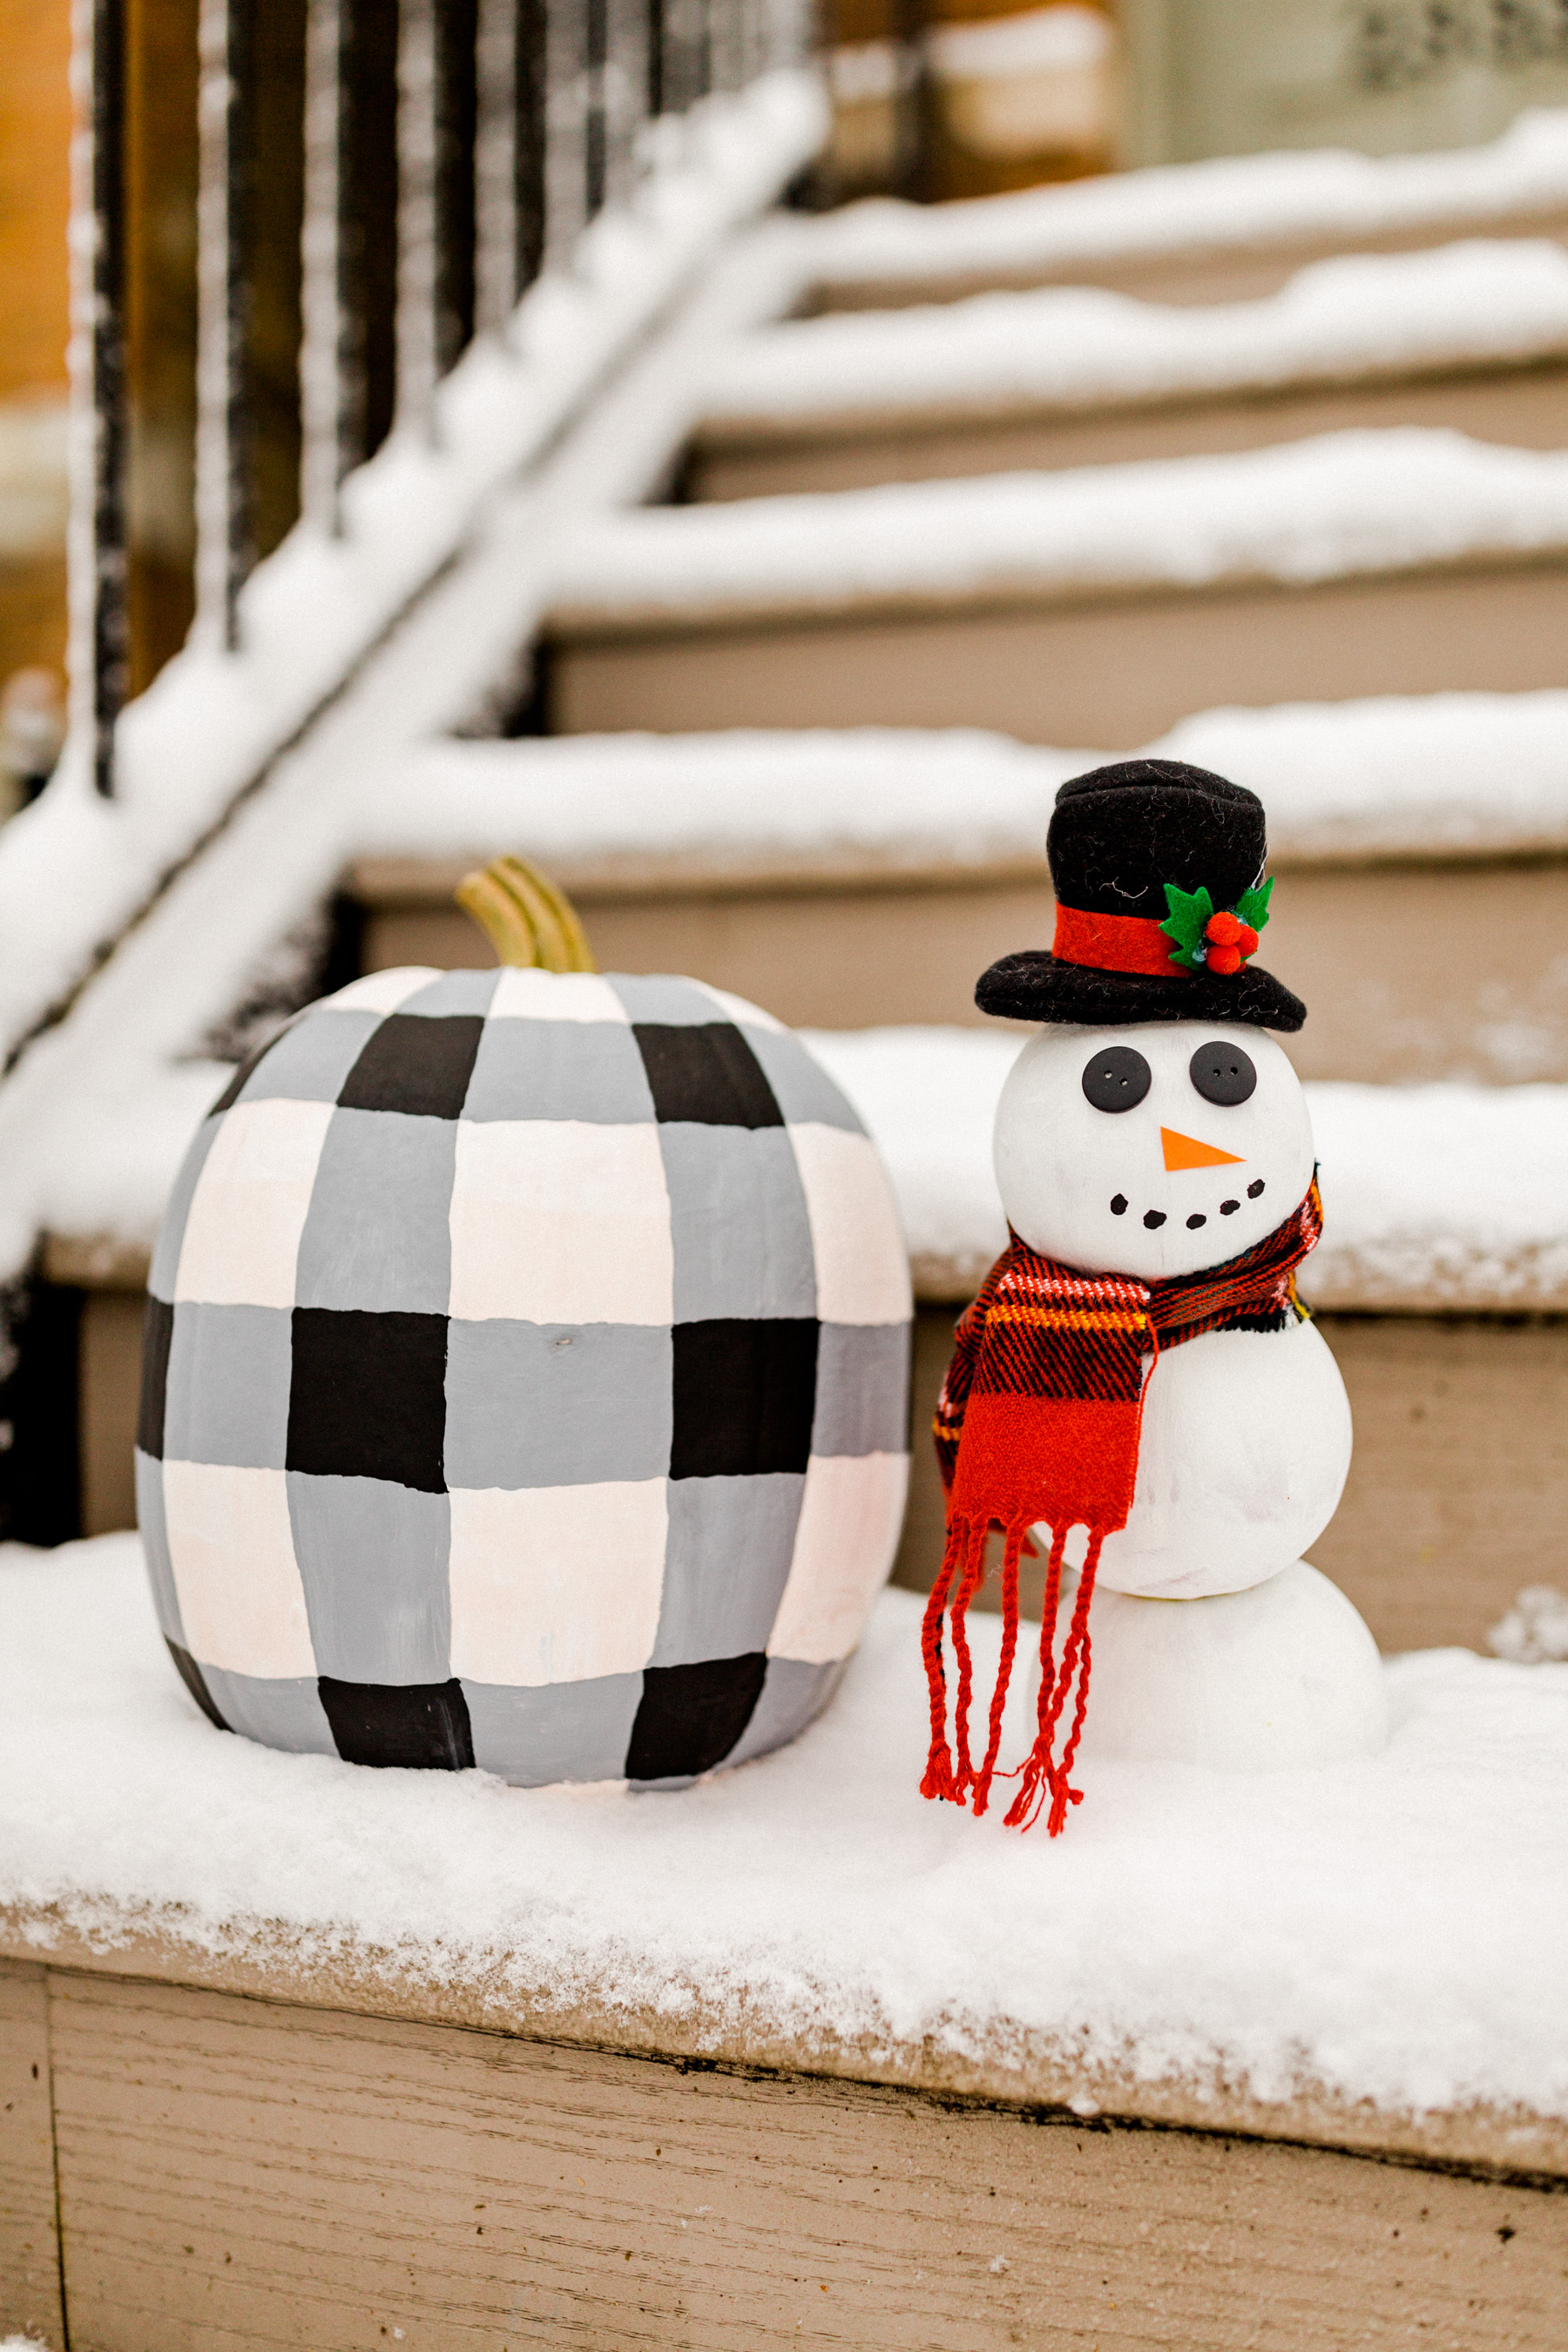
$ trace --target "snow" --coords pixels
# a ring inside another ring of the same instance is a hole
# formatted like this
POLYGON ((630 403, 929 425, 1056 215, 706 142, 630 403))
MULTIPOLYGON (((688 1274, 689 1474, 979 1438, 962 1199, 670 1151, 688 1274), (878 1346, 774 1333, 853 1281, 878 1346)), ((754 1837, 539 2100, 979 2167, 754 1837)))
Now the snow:
POLYGON ((1549 1586, 1531 1586, 1521 1591, 1512 1608, 1488 1636, 1489 1647, 1500 1657, 1520 1664, 1568 1661, 1568 1596, 1549 1586))
POLYGON ((939 409, 972 415, 1022 406, 1075 409, 1461 366, 1539 360, 1568 352, 1568 252, 1546 240, 1467 242, 1409 256, 1342 256, 1309 266, 1269 299, 1206 307, 1155 305, 1095 288, 986 293, 952 304, 874 312, 831 313, 760 328, 718 356, 708 388, 705 430, 731 432, 868 413, 874 420, 939 409))
MULTIPOLYGON (((1017 2069, 1043 2049, 1059 2055, 1090 2093, 1101 2072, 1279 2100, 1309 2086, 1400 2115, 1488 2105, 1568 2118, 1568 2068, 1560 2027, 1568 1979, 1568 1892, 1558 1868, 1568 1787, 1568 1668, 1513 1665, 1452 1650, 1415 1654, 1386 1666, 1394 1736, 1381 1757, 1316 1772, 1225 1779, 1191 1768, 1085 1764, 1086 1800, 1063 1839, 1026 1838, 918 1797, 928 1729, 916 1595, 887 1592, 835 1704, 793 1748, 678 1795, 634 1796, 618 1785, 520 1791, 483 1775, 379 1771, 272 1752, 213 1729, 182 1690, 157 1637, 133 1536, 0 1556, 0 1650, 9 1664, 0 1732, 0 1904, 57 1916, 105 1948, 128 1930, 159 1932, 194 1955, 350 1958, 373 1982, 484 1988, 543 2032, 585 2002, 612 2016, 655 2015, 681 2047, 786 2041, 805 2057, 832 2036, 887 2057, 902 2049, 1017 2069)), ((992 1673, 999 1624, 992 1618, 973 1633, 981 1683, 992 1673)), ((27 1948, 46 1953, 53 1926, 40 1917, 27 1948)))
MULTIPOLYGON (((1314 1082, 1306 1087, 1319 1157, 1326 1230, 1302 1276, 1303 1294, 1316 1308, 1405 1311, 1563 1311, 1568 1305, 1568 1087, 1539 1085, 1496 1088, 1455 1084, 1402 1087, 1314 1082)), ((991 1128, 1003 1081, 1029 1031, 1002 1026, 994 1031, 909 1027, 851 1033, 807 1032, 807 1041, 861 1113, 889 1170, 920 1288, 931 1297, 965 1297, 1006 1243, 1005 1224, 991 1167, 991 1128)))
POLYGON ((1354 574, 1499 556, 1568 553, 1568 454, 1494 447, 1451 431, 1408 427, 1337 432, 1244 453, 904 484, 595 517, 562 550, 552 575, 557 615, 637 616, 731 607, 756 613, 995 595, 1040 595, 1264 579, 1301 585, 1354 574))
MULTIPOLYGON (((983 730, 867 728, 437 742, 415 746, 379 777, 373 806, 352 814, 344 833, 362 856, 489 857, 526 839, 530 855, 547 866, 647 879, 665 864, 700 863, 706 872, 832 871, 837 862, 875 862, 883 868, 985 868, 1039 861, 1058 787, 1110 754, 1031 746, 983 730)), ((1505 856, 1568 848, 1568 691, 1545 689, 1515 695, 1470 693, 1203 711, 1142 751, 1190 761, 1247 783, 1265 801, 1273 865, 1404 856, 1505 856)))
POLYGON ((805 225, 814 275, 819 282, 913 281, 952 274, 1065 269, 1113 257, 1289 239, 1336 241, 1472 222, 1506 222, 1510 214, 1568 208, 1568 110, 1525 110, 1494 142, 1470 149, 1377 159, 1341 151, 1267 153, 1151 168, 1019 193, 931 206, 873 198, 805 225))
MULTIPOLYGON (((400 430, 344 485, 341 536, 307 518, 251 576, 239 600, 240 650, 229 656, 198 635, 121 717, 117 734, 117 799, 107 805, 92 791, 90 735, 76 692, 74 734, 48 791, 0 834, 0 1049, 8 1048, 79 982, 162 883, 383 640, 409 605, 490 522, 499 499, 525 469, 538 466, 688 286, 814 151, 824 107, 811 77, 784 72, 697 109, 625 208, 606 208, 579 241, 571 269, 540 278, 517 308, 507 337, 477 340, 439 388, 436 435, 400 430)), ((763 250, 752 255, 759 302, 769 300, 776 280, 763 250)), ((85 675, 79 596, 74 671, 85 675)), ((784 300, 795 281, 780 256, 784 300)))

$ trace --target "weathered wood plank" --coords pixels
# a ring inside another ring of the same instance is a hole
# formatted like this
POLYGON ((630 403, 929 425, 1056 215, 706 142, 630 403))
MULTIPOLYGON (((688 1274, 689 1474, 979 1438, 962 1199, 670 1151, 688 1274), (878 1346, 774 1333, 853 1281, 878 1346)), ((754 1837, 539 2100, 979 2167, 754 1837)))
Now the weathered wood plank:
MULTIPOLYGON (((1568 994, 1562 950, 1568 934, 1568 860, 1550 856, 1283 866, 1262 960, 1310 1005, 1307 1028, 1286 1047, 1302 1076, 1397 1085, 1462 1076, 1486 1083, 1568 1079, 1568 994)), ((652 877, 639 890, 563 866, 555 876, 574 898, 603 969, 685 971, 758 1003, 792 1025, 851 1028, 902 1023, 954 1023, 993 1027, 973 1005, 974 981, 993 960, 1022 947, 1049 945, 1055 917, 1041 841, 1034 872, 1011 865, 869 870, 851 878, 826 858, 819 869, 734 877, 714 866, 652 877)), ((362 967, 370 971, 405 963, 468 967, 491 961, 491 951, 450 897, 463 865, 407 860, 368 862, 347 877, 347 892, 362 916, 362 967)))
POLYGON ((697 2352, 774 2344, 980 2351, 1021 2343, 1330 2351, 1371 2340, 1525 2352, 1559 2343, 1568 2200, 1539 2189, 1393 2167, 1323 2151, 1185 2133, 1114 2129, 805 2078, 745 2078, 468 2032, 371 2020, 60 1972, 50 1978, 68 2287, 75 2352, 371 2350, 400 2339, 431 2352, 479 2347, 677 2346, 697 2352))
POLYGON ((682 476, 683 495, 699 502, 834 491, 877 484, 1235 453, 1332 431, 1413 426, 1459 431, 1493 444, 1547 449, 1563 446, 1568 372, 1558 362, 1405 375, 1391 373, 1331 384, 1300 383, 1271 388, 1095 404, 1077 409, 978 397, 966 414, 952 402, 925 410, 893 406, 777 419, 713 416, 692 437, 682 476))
POLYGON ((679 733, 736 727, 984 726, 1034 742, 1118 748, 1154 739, 1188 713, 1235 702, 1249 706, 1458 690, 1518 692, 1559 684, 1568 617, 1568 564, 1506 561, 1470 569, 1355 577, 1298 588, 1249 581, 1213 589, 986 604, 768 613, 563 614, 552 624, 547 652, 549 731, 563 734, 637 730, 679 733))
POLYGON ((0 1960, 0 2334, 15 2331, 33 2334, 52 2347, 63 2345, 58 2242, 57 2229, 46 1972, 40 1966, 0 1960))

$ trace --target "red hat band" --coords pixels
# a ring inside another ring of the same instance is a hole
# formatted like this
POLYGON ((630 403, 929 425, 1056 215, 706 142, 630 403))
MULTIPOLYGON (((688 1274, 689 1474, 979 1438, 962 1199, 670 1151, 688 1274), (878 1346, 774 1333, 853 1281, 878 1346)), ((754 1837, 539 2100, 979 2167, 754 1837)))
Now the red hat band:
POLYGON ((1052 953, 1060 961, 1097 969, 1171 979, 1188 977, 1184 967, 1173 961, 1173 940, 1157 919, 1100 913, 1068 907, 1058 902, 1052 953))

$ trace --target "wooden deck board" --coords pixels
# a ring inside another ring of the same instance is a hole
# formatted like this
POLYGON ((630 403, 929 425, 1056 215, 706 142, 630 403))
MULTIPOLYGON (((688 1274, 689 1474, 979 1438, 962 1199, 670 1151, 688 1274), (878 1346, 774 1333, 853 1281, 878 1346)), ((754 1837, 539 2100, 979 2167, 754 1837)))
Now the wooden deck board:
POLYGON ((850 489, 882 483, 1230 454, 1340 430, 1417 426, 1458 431, 1494 445, 1555 450, 1568 439, 1568 368, 1552 363, 1322 385, 1295 383, 1272 389, 1069 409, 976 401, 968 415, 889 408, 861 417, 853 413, 776 420, 715 417, 693 436, 681 482, 685 496, 699 502, 850 489))
MULTIPOLYGON (((1308 1026, 1286 1046, 1303 1077, 1405 1084, 1462 1076, 1488 1083, 1568 1079, 1568 859, 1544 856, 1284 866, 1262 960, 1310 1005, 1308 1026)), ((1055 910, 1042 855, 1031 876, 1017 866, 864 873, 858 884, 835 869, 736 878, 713 866, 647 882, 640 893, 563 866, 556 875, 576 901, 603 969, 686 971, 763 1005, 791 1025, 853 1029, 891 1024, 952 1023, 990 1027, 973 1002, 975 979, 994 959, 1021 947, 1049 944, 1055 910)), ((490 951, 449 895, 462 865, 402 860, 356 869, 346 885, 362 923, 361 961, 367 971, 408 963, 473 967, 491 961, 490 951)), ((525 828, 511 845, 527 852, 525 828)))
POLYGON ((97 2352, 375 2352, 399 2339, 427 2352, 544 2345, 608 2351, 640 2344, 710 2352, 771 2344, 982 2352, 1020 2343, 1332 2352, 1370 2342, 1546 2352, 1559 2342, 1568 2199, 1540 2187, 1440 2173, 1321 2149, 1177 2130, 1141 2130, 822 2079, 701 2070, 486 2032, 338 2013, 161 1985, 51 1970, 50 1997, 70 2341, 97 2352))
POLYGON ((42 1966, 0 1960, 0 2330, 10 2328, 35 2334, 55 2347, 62 2343, 59 2252, 57 2227, 46 1970, 42 1966))

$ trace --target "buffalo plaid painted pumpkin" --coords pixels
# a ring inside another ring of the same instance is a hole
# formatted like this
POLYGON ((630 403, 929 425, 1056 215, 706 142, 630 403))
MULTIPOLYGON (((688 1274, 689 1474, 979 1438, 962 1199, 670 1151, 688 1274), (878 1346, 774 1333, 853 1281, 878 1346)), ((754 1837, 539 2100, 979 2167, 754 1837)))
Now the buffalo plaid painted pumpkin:
POLYGON ((518 1784, 608 1779, 668 1784, 761 1754, 794 1737, 827 1701, 891 1562, 904 1502, 910 1287, 896 1213, 879 1162, 850 1107, 797 1040, 764 1013, 688 979, 519 970, 378 972, 303 1013, 235 1079, 192 1144, 153 1261, 138 1466, 139 1511, 160 1622, 184 1682, 216 1722, 273 1746, 380 1765, 483 1768, 518 1784))

